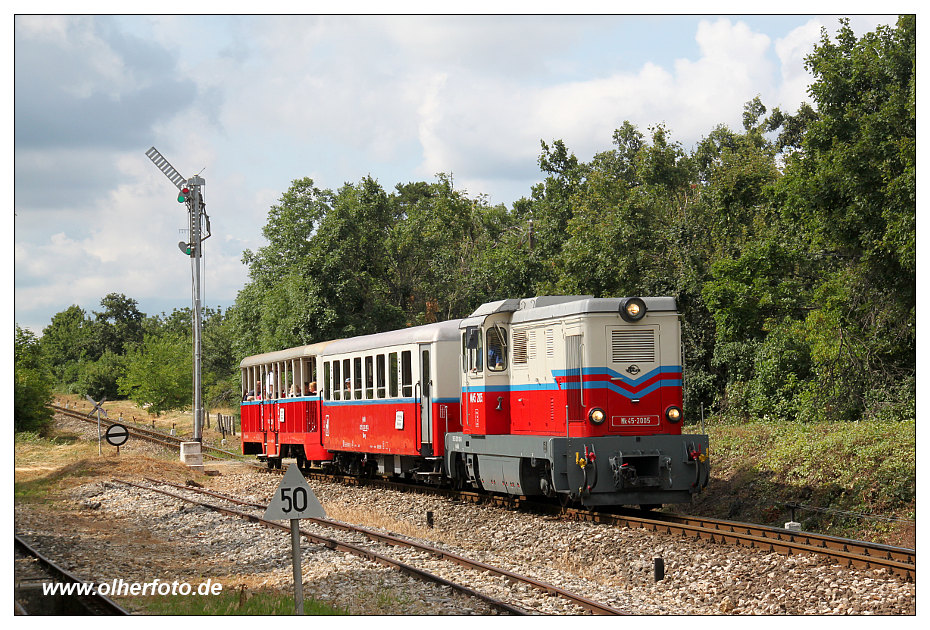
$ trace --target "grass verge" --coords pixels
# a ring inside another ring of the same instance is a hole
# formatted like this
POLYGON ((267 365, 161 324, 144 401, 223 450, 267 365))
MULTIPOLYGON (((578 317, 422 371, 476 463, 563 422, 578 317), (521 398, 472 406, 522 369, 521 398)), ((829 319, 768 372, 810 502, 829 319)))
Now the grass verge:
MULTIPOLYGON (((263 591, 253 592, 243 589, 237 590, 233 589, 216 595, 176 595, 136 597, 123 603, 130 603, 135 610, 155 615, 172 615, 177 616, 200 615, 295 615, 294 595, 275 591, 263 591)), ((346 611, 312 599, 304 599, 304 614, 309 615, 347 615, 346 611)))
POLYGON ((783 504, 792 502, 834 511, 796 510, 795 517, 807 530, 910 547, 915 546, 916 492, 916 422, 859 422, 709 424, 706 429, 710 439, 712 475, 709 487, 689 508, 706 515, 780 526, 790 519, 791 511, 783 504))

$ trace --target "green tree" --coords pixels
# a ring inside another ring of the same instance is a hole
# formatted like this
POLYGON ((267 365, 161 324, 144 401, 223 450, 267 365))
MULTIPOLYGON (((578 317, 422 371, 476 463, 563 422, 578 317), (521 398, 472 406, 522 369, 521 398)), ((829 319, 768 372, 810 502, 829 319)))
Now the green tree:
POLYGON ((816 116, 807 116, 798 150, 791 153, 778 191, 785 214, 811 238, 811 255, 821 262, 822 278, 811 301, 812 308, 807 320, 817 387, 808 396, 807 414, 811 417, 821 416, 825 409, 832 418, 859 418, 873 399, 882 399, 886 405, 902 405, 913 414, 914 391, 901 392, 900 383, 915 383, 916 356, 916 21, 913 15, 900 17, 895 27, 882 26, 858 39, 844 19, 833 41, 825 31, 806 64, 815 79, 809 90, 816 106, 816 116), (898 392, 892 400, 885 392, 898 392))
POLYGON ((52 412, 48 406, 52 400, 52 383, 38 341, 33 332, 16 325, 14 336, 14 431, 42 431, 51 423, 52 412))
POLYGON ((122 294, 110 293, 101 299, 100 303, 103 308, 100 312, 94 312, 94 337, 96 352, 92 359, 98 359, 107 349, 118 355, 123 354, 125 347, 130 344, 138 342, 142 340, 144 322, 145 315, 138 310, 136 300, 129 298, 122 294))
POLYGON ((167 411, 186 408, 190 406, 193 394, 192 376, 193 362, 191 349, 187 337, 167 333, 162 335, 145 335, 142 343, 134 346, 125 357, 125 372, 118 380, 119 392, 141 406, 146 406, 150 413, 157 415, 167 411))
POLYGON ((77 381, 80 375, 81 362, 88 361, 93 343, 93 323, 82 309, 75 304, 54 315, 49 325, 44 328, 39 344, 58 386, 64 388, 77 381))
POLYGON ((70 385, 70 390, 83 396, 87 395, 97 400, 105 396, 111 400, 119 398, 118 380, 123 373, 125 364, 123 355, 118 354, 107 348, 96 361, 83 361, 78 364, 77 379, 70 385))

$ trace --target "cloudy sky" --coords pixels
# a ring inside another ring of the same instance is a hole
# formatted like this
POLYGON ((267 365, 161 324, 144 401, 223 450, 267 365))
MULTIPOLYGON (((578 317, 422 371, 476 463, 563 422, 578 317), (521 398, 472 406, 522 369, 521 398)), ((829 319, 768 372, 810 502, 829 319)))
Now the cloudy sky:
MULTIPOLYGON (((370 174, 388 191, 399 182, 432 180, 437 172, 452 173, 456 188, 509 205, 541 180, 537 162, 541 140, 561 139, 582 161, 610 147, 611 133, 627 119, 644 130, 660 122, 688 150, 719 123, 739 130, 743 104, 758 94, 766 105, 795 112, 810 80, 802 63, 824 26, 835 34, 838 16, 811 15, 493 16, 18 16, 14 20, 14 322, 40 333, 54 314, 75 303, 91 313, 108 292, 122 293, 138 301, 140 310, 151 315, 191 305, 191 261, 177 250, 187 218, 185 207, 175 201, 176 189, 144 154, 153 145, 185 176, 201 173, 213 235, 205 244, 204 304, 229 307, 247 278, 241 252, 260 247, 267 212, 294 179, 310 176, 319 187, 335 189, 370 174)), ((857 15, 850 22, 859 35, 896 17, 857 15)))

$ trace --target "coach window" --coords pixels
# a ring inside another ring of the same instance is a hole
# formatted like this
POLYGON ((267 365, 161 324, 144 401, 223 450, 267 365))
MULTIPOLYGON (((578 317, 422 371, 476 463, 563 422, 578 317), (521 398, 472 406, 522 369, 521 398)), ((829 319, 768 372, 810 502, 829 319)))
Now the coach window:
POLYGON ((373 356, 365 356, 365 388, 366 386, 365 395, 366 399, 374 399, 374 381, 373 356))
POLYGON ((362 399, 362 384, 363 380, 362 375, 362 357, 356 357, 353 361, 354 373, 353 371, 354 399, 362 399))
POLYGON ((385 367, 385 354, 380 354, 376 356, 377 376, 377 398, 381 399, 385 398, 385 384, 386 380, 385 367))
POLYGON ((411 351, 402 351, 402 375, 403 397, 412 397, 413 393, 412 380, 412 370, 411 351))
POLYGON ((340 363, 338 360, 332 362, 333 370, 333 400, 341 400, 342 383, 341 374, 340 363))
POLYGON ((399 392, 398 387, 398 357, 396 352, 389 353, 389 381, 390 385, 389 394, 390 397, 397 397, 399 392))
POLYGON ((323 362, 323 377, 324 399, 328 401, 331 397, 330 369, 330 362, 323 362))
POLYGON ((505 370, 507 366, 507 350, 506 341, 502 329, 496 326, 488 329, 486 334, 487 338, 488 358, 488 370, 497 372, 505 370))
POLYGON ((342 377, 343 399, 346 400, 351 400, 351 359, 344 359, 342 362, 342 377))

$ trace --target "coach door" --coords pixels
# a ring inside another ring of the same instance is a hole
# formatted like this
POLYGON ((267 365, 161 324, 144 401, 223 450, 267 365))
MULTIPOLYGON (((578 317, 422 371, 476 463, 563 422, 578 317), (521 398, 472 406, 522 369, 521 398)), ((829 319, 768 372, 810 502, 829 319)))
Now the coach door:
POLYGON ((419 345, 420 363, 419 399, 420 417, 420 455, 425 456, 433 456, 433 420, 432 395, 432 383, 430 367, 430 345, 419 345))
POLYGON ((584 347, 582 334, 570 334, 565 337, 566 343, 566 406, 567 420, 569 424, 584 421, 583 353, 584 347))

